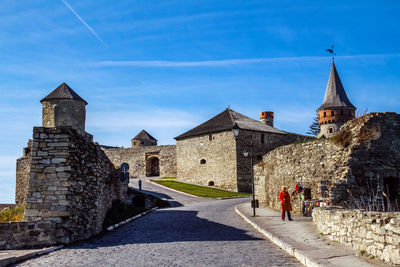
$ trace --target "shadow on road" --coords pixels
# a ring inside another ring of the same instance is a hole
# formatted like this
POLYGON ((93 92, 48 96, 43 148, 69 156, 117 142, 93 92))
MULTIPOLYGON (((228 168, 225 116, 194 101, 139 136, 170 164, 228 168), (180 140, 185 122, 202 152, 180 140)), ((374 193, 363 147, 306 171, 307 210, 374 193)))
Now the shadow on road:
POLYGON ((164 209, 158 210, 144 217, 130 223, 110 233, 94 238, 90 240, 70 247, 70 249, 81 248, 92 248, 112 246, 118 246, 128 244, 159 243, 174 242, 209 241, 233 241, 256 240, 262 239, 247 234, 245 230, 240 229, 201 218, 197 217, 198 211, 184 211, 178 210, 164 209))

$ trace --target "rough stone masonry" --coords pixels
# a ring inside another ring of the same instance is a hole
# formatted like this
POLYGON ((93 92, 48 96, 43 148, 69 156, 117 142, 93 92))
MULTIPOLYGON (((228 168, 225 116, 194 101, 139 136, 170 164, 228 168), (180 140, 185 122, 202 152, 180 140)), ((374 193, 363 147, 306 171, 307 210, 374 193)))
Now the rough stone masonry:
MULTIPOLYGON (((385 206, 399 207, 400 195, 400 115, 395 113, 371 113, 346 123, 338 134, 334 138, 316 140, 304 143, 289 145, 277 148, 266 155, 261 162, 254 166, 256 191, 257 198, 263 203, 275 209, 280 209, 279 193, 283 185, 288 186, 290 193, 294 192, 297 183, 301 183, 310 193, 309 197, 315 199, 325 198, 320 186, 326 186, 325 197, 335 204, 342 204, 353 206, 351 202, 352 198, 367 197, 373 193, 384 192, 388 197, 384 198, 385 206)), ((293 207, 296 212, 301 212, 300 202, 297 198, 293 197, 293 207)))

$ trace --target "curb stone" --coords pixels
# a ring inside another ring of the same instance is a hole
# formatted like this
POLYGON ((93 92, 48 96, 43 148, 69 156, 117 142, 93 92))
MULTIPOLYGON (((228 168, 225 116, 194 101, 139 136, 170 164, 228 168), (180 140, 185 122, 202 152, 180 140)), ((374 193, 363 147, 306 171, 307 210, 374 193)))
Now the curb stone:
POLYGON ((254 222, 253 222, 246 216, 241 212, 239 211, 238 206, 235 206, 235 212, 240 216, 249 224, 258 231, 271 241, 273 243, 285 251, 289 254, 293 256, 298 260, 304 265, 310 267, 322 267, 325 265, 322 265, 316 262, 301 251, 281 240, 276 236, 262 228, 254 222))
POLYGON ((38 250, 33 252, 18 256, 12 256, 8 258, 0 259, 0 267, 4 267, 12 264, 32 258, 36 256, 40 256, 46 254, 47 254, 60 249, 63 248, 63 245, 59 245, 61 246, 55 246, 38 250))
POLYGON ((157 207, 155 207, 151 209, 134 216, 127 219, 118 223, 113 225, 106 228, 109 231, 111 231, 131 221, 141 217, 159 208, 157 207))

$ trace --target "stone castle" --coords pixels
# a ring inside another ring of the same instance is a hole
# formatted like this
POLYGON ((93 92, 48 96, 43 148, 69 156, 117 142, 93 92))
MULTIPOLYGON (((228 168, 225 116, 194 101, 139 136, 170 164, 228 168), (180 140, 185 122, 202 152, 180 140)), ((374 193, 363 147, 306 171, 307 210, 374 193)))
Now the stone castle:
MULTIPOLYGON (((1 245, 8 248, 28 246, 33 243, 42 244, 68 243, 87 238, 100 232, 105 215, 113 200, 125 201, 128 181, 121 178, 119 168, 123 163, 128 164, 131 178, 176 176, 179 181, 241 192, 250 192, 254 181, 256 198, 262 203, 276 209, 280 208, 278 196, 281 186, 286 185, 291 191, 299 184, 303 185, 305 199, 326 199, 332 203, 348 207, 367 200, 371 192, 381 197, 382 206, 394 208, 400 206, 400 115, 395 113, 372 113, 355 119, 355 108, 349 100, 333 63, 323 103, 317 110, 320 128, 319 139, 276 129, 274 125, 274 113, 270 111, 260 112, 260 122, 228 108, 207 121, 176 137, 176 145, 157 145, 157 140, 144 130, 131 139, 131 148, 105 146, 94 143, 91 135, 85 132, 86 102, 64 82, 41 101, 43 107, 42 127, 34 127, 33 138, 24 149, 23 157, 17 160, 16 204, 26 204, 24 221, 18 224, 16 238, 1 245), (24 235, 35 237, 24 241, 24 235)), ((301 202, 294 199, 293 204, 295 211, 301 212, 301 202)), ((9 234, 13 225, 2 234, 9 234)))
MULTIPOLYGON (((279 147, 296 142, 310 140, 312 137, 287 132, 274 128, 274 113, 270 111, 260 112, 260 122, 228 108, 223 112, 194 128, 176 137, 176 145, 157 145, 157 140, 144 130, 137 134, 131 141, 131 148, 116 147, 100 145, 101 149, 117 169, 123 163, 129 164, 130 178, 158 176, 162 177, 173 176, 182 181, 240 192, 251 192, 251 172, 252 166, 261 163, 269 152, 279 147), (239 136, 234 136, 232 128, 238 128, 239 136)), ((333 61, 323 103, 317 110, 320 129, 319 138, 329 138, 337 134, 346 122, 355 119, 355 108, 351 103, 347 96, 333 61)), ((71 126, 79 133, 84 133, 85 115, 85 107, 88 103, 64 83, 42 100, 43 109, 43 127, 71 126)), ((26 192, 30 160, 30 152, 32 145, 31 140, 24 152, 24 156, 17 161, 17 177, 16 204, 24 203, 24 197, 26 192)), ((319 197, 315 193, 319 191, 316 186, 308 195, 312 197, 319 197)), ((321 179, 328 183, 325 178, 321 179)))

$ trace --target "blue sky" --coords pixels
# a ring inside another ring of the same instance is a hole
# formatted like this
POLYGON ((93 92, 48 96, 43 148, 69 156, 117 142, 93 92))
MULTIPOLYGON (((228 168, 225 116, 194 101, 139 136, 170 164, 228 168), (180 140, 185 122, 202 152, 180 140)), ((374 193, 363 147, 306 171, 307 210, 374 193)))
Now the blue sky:
POLYGON ((196 1, 139 1, 17 0, 2 0, 0 4, 0 142, 0 203, 13 202, 15 186, 15 160, 22 155, 22 149, 32 134, 32 127, 41 125, 41 99, 64 81, 88 102, 86 131, 94 135, 94 140, 107 145, 129 146, 130 140, 143 128, 159 140, 159 144, 174 144, 174 137, 219 113, 230 105, 232 109, 256 119, 260 111, 275 111, 275 126, 282 130, 305 134, 312 120, 316 109, 322 103, 332 61, 325 50, 334 44, 337 55, 335 63, 351 102, 359 109, 380 112, 385 111, 400 112, 400 1, 233 1, 200 0, 196 1))

